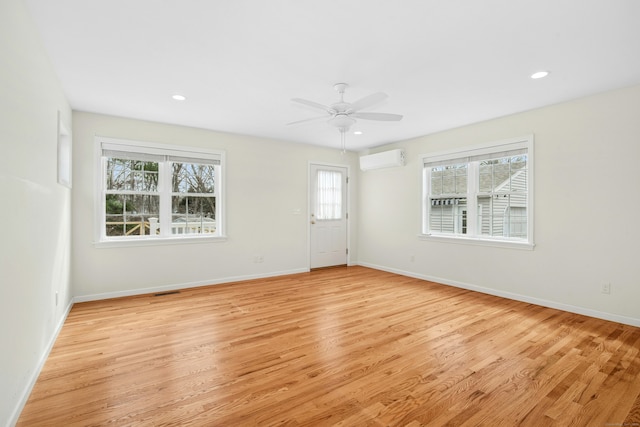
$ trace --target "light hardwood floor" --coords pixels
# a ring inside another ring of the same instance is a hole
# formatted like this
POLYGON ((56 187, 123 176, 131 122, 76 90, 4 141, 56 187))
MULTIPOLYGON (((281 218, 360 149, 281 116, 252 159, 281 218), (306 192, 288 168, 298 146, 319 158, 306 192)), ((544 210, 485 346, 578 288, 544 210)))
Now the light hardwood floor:
POLYGON ((640 425, 640 329, 628 326, 360 267, 344 267, 288 276, 190 289, 163 296, 148 295, 78 304, 74 305, 17 424, 21 426, 173 425, 238 426, 264 425, 417 426, 421 425, 510 426, 601 426, 640 425))

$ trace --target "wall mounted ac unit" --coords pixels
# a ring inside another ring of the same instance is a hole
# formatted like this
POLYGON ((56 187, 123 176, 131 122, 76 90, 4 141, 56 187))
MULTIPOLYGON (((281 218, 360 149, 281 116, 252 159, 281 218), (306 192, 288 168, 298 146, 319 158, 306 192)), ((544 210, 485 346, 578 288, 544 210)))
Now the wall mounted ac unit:
POLYGON ((360 157, 360 169, 363 171, 389 167, 404 166, 405 162, 405 154, 403 149, 395 149, 387 151, 360 157))

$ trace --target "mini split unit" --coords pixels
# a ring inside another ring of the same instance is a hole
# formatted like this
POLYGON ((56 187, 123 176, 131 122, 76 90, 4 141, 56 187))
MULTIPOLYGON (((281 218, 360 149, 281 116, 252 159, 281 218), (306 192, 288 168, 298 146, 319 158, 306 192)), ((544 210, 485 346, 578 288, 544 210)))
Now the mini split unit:
POLYGON ((399 166, 404 166, 405 162, 405 154, 403 149, 395 149, 387 151, 364 156, 360 156, 360 168, 362 171, 399 166))

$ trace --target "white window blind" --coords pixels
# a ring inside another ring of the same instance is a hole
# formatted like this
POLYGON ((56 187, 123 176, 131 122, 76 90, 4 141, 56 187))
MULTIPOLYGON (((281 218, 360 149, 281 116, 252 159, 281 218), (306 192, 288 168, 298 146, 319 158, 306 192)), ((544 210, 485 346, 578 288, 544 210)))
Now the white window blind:
POLYGON ((486 149, 474 149, 457 153, 450 157, 450 155, 438 155, 425 157, 423 161, 425 167, 430 167, 445 166, 457 164, 462 164, 486 160, 521 155, 528 153, 527 147, 521 147, 520 144, 509 144, 509 145, 493 151, 486 149))
POLYGON ((101 152, 103 157, 157 162, 164 161, 201 164, 220 164, 221 157, 218 153, 213 153, 191 149, 166 148, 155 145, 141 143, 135 144, 131 144, 124 142, 119 142, 105 141, 101 143, 101 152))

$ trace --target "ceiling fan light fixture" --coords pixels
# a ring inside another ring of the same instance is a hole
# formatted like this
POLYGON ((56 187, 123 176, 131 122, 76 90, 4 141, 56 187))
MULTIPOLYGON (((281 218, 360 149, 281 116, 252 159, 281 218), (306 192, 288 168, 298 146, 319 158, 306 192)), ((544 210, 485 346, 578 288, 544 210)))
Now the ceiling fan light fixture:
POLYGON ((351 126, 356 123, 356 120, 344 114, 339 114, 329 120, 329 124, 337 128, 341 131, 348 131, 351 126))

